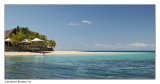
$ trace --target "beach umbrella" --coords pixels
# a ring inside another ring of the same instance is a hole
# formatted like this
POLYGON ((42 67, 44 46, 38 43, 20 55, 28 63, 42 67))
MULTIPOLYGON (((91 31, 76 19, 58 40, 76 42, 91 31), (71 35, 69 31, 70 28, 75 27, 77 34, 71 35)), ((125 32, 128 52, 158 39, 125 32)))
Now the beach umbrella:
POLYGON ((27 39, 23 39, 25 40, 21 41, 21 43, 30 43, 32 42, 27 39))
POLYGON ((25 39, 22 41, 20 42, 23 43, 26 45, 26 43, 30 43, 32 42, 27 39, 25 39))
POLYGON ((8 42, 8 46, 9 46, 9 42, 11 42, 11 39, 7 38, 6 40, 5 38, 5 42, 8 42))
POLYGON ((34 39, 30 41, 35 42, 36 42, 37 45, 37 42, 43 41, 45 41, 37 38, 34 39))
POLYGON ((35 42, 36 42, 36 46, 37 44, 37 42, 45 41, 37 38, 34 39, 30 41, 35 42))
POLYGON ((36 38, 30 41, 33 41, 38 42, 39 41, 43 41, 43 40, 36 38))
POLYGON ((7 42, 10 42, 12 40, 8 38, 4 40, 7 42))

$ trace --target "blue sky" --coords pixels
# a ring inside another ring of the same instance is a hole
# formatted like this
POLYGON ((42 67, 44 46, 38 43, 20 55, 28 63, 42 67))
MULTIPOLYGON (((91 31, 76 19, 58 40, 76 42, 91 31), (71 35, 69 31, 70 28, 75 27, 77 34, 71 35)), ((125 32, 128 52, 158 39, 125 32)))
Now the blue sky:
POLYGON ((5 5, 5 30, 11 29, 16 27, 17 26, 29 27, 30 29, 31 30, 39 32, 42 34, 46 35, 49 39, 54 39, 57 43, 56 50, 84 50, 82 51, 89 50, 144 50, 154 50, 155 48, 155 6, 153 5, 5 5))

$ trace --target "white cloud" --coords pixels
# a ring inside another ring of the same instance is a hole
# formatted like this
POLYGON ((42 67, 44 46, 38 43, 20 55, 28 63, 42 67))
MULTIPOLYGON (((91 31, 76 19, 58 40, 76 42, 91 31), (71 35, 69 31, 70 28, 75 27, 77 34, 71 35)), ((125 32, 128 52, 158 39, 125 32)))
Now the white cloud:
POLYGON ((144 43, 133 43, 128 45, 131 47, 147 47, 148 45, 144 43))
POLYGON ((103 46, 105 44, 93 44, 96 46, 103 46))
POLYGON ((83 20, 82 23, 92 24, 92 22, 91 21, 83 20))
POLYGON ((128 44, 128 48, 133 49, 131 48, 138 49, 154 49, 155 47, 155 45, 153 44, 140 43, 137 42, 135 43, 128 44))
POLYGON ((148 44, 149 47, 155 47, 155 45, 153 44, 148 44))
POLYGON ((72 22, 66 25, 71 26, 78 26, 80 24, 78 23, 72 23, 72 22))
MULTIPOLYGON (((72 22, 66 25, 71 26, 79 26, 80 24, 80 22, 75 22, 75 23, 72 22)), ((87 20, 82 20, 81 22, 87 24, 92 24, 92 22, 87 20)))
POLYGON ((97 44, 94 44, 94 47, 100 49, 110 49, 113 50, 111 49, 115 50, 113 49, 118 50, 116 49, 125 50, 130 50, 134 49, 132 50, 146 49, 154 49, 155 45, 153 44, 140 43, 136 42, 137 43, 125 44, 119 44, 121 43, 115 44, 99 44, 101 43, 97 44))

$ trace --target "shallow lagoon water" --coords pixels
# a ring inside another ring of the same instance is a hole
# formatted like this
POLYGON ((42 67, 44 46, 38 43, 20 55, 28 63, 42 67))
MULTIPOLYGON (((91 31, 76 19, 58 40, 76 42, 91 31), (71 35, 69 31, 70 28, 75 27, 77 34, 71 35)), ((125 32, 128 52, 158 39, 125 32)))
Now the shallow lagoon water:
POLYGON ((153 52, 106 52, 100 53, 102 52, 96 52, 95 54, 91 54, 71 55, 63 55, 43 56, 5 56, 5 79, 155 79, 155 53, 153 52))

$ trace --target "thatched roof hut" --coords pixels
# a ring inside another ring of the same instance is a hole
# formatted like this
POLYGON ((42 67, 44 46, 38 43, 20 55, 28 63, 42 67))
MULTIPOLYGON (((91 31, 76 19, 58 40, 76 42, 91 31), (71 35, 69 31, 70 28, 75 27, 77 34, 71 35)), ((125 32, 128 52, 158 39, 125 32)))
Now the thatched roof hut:
POLYGON ((9 36, 13 31, 15 29, 10 29, 12 30, 6 30, 5 33, 5 39, 9 37, 9 36))
POLYGON ((18 30, 19 32, 19 27, 16 28, 8 30, 5 31, 5 39, 7 39, 11 33, 17 34, 16 33, 18 30))

